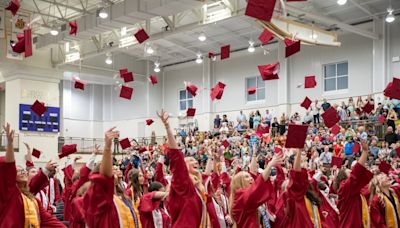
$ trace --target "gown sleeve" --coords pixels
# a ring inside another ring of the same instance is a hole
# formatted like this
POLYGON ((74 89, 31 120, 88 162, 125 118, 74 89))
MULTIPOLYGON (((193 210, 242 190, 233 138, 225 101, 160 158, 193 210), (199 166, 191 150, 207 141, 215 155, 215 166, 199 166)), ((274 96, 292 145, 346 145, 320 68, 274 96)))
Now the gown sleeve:
POLYGON ((139 211, 146 213, 150 213, 154 210, 158 208, 160 205, 161 200, 153 200, 154 197, 156 192, 151 192, 143 195, 141 198, 139 206, 139 211))
POLYGON ((155 181, 157 181, 161 183, 165 186, 169 185, 168 184, 168 182, 165 178, 163 170, 163 164, 159 162, 156 163, 155 177, 155 181))
POLYGON ((48 177, 44 174, 42 170, 38 170, 40 171, 33 177, 29 183, 29 191, 34 195, 35 195, 47 186, 49 185, 49 181, 48 177))
POLYGON ((266 202, 273 192, 273 188, 272 184, 270 180, 264 181, 262 175, 258 175, 258 176, 254 183, 248 188, 243 190, 239 190, 242 194, 239 195, 239 199, 238 200, 242 203, 246 210, 255 210, 261 205, 266 202))
POLYGON ((69 200, 71 200, 71 202, 73 198, 75 198, 77 192, 80 187, 88 181, 89 181, 89 175, 91 171, 86 165, 83 165, 81 169, 80 170, 80 179, 79 177, 78 181, 74 182, 71 188, 71 195, 69 200))
POLYGON ((178 195, 183 196, 187 196, 193 194, 195 194, 195 189, 192 181, 189 175, 183 155, 180 149, 169 149, 170 165, 170 169, 173 175, 172 174, 171 185, 171 191, 173 191, 178 195))
POLYGON ((4 162, 0 162, 0 211, 2 211, 2 208, 5 207, 10 198, 13 194, 12 193, 18 190, 16 183, 16 174, 17 176, 15 162, 9 162, 11 163, 4 162))
POLYGON ((340 194, 342 194, 343 198, 346 198, 355 196, 359 195, 363 187, 367 185, 370 181, 372 179, 373 175, 370 171, 363 166, 357 162, 352 169, 352 171, 349 178, 341 183, 341 185, 339 190, 340 194))

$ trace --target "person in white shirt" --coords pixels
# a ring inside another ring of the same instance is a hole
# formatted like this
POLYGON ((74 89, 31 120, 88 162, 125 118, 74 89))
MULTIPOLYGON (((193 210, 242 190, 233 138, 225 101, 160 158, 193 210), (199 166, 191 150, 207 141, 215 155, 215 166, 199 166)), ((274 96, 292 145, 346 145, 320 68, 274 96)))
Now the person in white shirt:
POLYGON ((318 104, 318 100, 315 100, 315 103, 311 106, 311 110, 313 115, 314 124, 320 123, 320 105, 318 104))
POLYGON ((329 151, 329 147, 327 145, 326 147, 325 145, 324 150, 320 155, 320 160, 322 163, 323 164, 331 164, 332 159, 332 155, 329 151))
POLYGON ((311 124, 309 123, 313 122, 313 117, 308 110, 307 112, 306 110, 306 114, 303 119, 303 123, 306 124, 311 124))
POLYGON ((240 113, 237 117, 237 122, 240 123, 247 121, 245 113, 244 115, 242 110, 240 110, 240 113))
POLYGON ((272 118, 272 114, 268 112, 270 111, 268 110, 266 110, 266 114, 264 119, 264 123, 268 125, 269 127, 271 124, 272 118))

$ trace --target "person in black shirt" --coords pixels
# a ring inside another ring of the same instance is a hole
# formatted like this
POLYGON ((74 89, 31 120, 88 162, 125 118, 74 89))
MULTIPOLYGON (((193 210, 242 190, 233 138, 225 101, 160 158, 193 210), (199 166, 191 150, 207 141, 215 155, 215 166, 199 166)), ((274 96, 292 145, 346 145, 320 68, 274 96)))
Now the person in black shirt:
POLYGON ((221 120, 218 114, 217 114, 214 120, 214 128, 215 128, 219 129, 221 126, 221 120))
POLYGON ((384 138, 386 143, 390 146, 393 144, 397 143, 398 139, 397 134, 396 135, 393 131, 393 129, 390 125, 387 129, 387 132, 384 138))
POLYGON ((327 101, 324 97, 323 102, 323 104, 321 106, 324 112, 330 108, 331 106, 331 104, 327 102, 327 101))
POLYGON ((278 121, 276 117, 274 117, 273 122, 271 126, 272 130, 272 136, 275 137, 277 135, 278 131, 279 125, 278 121))

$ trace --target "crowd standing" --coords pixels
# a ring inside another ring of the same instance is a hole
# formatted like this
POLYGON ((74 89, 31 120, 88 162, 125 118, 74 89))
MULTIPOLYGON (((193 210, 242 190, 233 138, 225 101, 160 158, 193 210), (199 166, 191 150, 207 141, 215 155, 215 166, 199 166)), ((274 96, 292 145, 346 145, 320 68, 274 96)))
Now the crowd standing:
POLYGON ((112 148, 121 136, 115 127, 105 133, 103 149, 96 145, 91 156, 81 167, 77 166, 79 158, 71 159, 66 155, 65 167, 57 167, 56 162, 50 161, 41 169, 36 167, 32 158, 32 151, 27 143, 26 165, 22 166, 15 163, 13 147, 14 131, 8 123, 3 127, 7 140, 6 156, 0 158, 0 227, 125 227, 185 228, 210 227, 216 228, 239 227, 249 228, 264 227, 399 227, 400 161, 400 126, 395 126, 400 106, 399 101, 386 99, 376 104, 369 95, 366 99, 358 98, 355 103, 351 97, 347 103, 331 104, 326 100, 314 101, 303 117, 296 113, 289 117, 283 113, 280 117, 273 116, 269 110, 252 112, 248 117, 241 110, 234 122, 225 115, 215 117, 213 130, 209 132, 193 131, 176 135, 170 125, 168 113, 163 110, 157 113, 166 130, 166 139, 161 143, 157 143, 153 139, 149 145, 129 146, 122 151, 126 154, 121 158, 113 157, 112 148), (286 146, 288 140, 295 140, 288 133, 292 124, 308 126, 302 148, 290 148, 286 146), (333 107, 344 124, 335 131, 325 126, 323 114, 333 107), (364 120, 371 122, 381 122, 387 126, 385 135, 381 138, 366 129, 364 120), (63 204, 62 218, 58 220, 53 215, 60 212, 58 204, 63 204), (371 112, 364 112, 366 103, 375 107, 371 112), (56 179, 57 172, 63 172, 63 180, 56 179), (101 156, 101 163, 95 163, 96 156, 101 156))

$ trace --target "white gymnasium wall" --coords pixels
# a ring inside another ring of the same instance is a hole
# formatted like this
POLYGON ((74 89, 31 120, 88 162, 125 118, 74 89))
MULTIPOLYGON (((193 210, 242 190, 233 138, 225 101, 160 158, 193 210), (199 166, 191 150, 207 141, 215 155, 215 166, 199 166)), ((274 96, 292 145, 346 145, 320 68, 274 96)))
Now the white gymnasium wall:
POLYGON ((5 91, 0 91, 0 124, 1 126, 4 125, 5 117, 5 91))
POLYGON ((388 36, 387 40, 388 46, 387 50, 388 54, 387 56, 388 60, 387 59, 388 64, 389 74, 390 80, 392 76, 399 78, 400 78, 400 61, 392 62, 392 58, 395 57, 400 57, 400 23, 397 19, 394 23, 386 25, 386 30, 389 35, 388 36))

